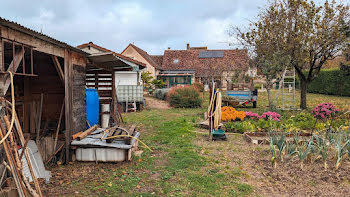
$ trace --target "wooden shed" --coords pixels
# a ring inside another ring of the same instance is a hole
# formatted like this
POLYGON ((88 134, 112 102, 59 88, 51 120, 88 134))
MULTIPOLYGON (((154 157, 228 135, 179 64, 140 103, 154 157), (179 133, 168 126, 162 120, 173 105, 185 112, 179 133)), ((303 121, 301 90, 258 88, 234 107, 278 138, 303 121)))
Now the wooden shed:
POLYGON ((87 64, 94 64, 87 58, 88 54, 81 50, 43 34, 32 30, 10 21, 0 18, 0 92, 0 96, 10 100, 10 77, 7 71, 11 71, 14 75, 16 110, 23 128, 24 133, 33 139, 37 137, 37 131, 39 131, 39 136, 52 135, 55 131, 60 118, 61 111, 63 111, 62 120, 59 133, 60 139, 63 139, 62 147, 65 147, 65 161, 67 162, 71 159, 70 150, 71 138, 73 134, 86 129, 86 97, 85 93, 86 81, 86 72, 87 64))

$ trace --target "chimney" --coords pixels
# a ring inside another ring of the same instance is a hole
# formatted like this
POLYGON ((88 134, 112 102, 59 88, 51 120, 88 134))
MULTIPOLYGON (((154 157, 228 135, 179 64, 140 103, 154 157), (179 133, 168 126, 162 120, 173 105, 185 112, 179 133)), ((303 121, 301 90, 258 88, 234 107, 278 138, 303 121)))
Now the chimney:
POLYGON ((88 49, 90 50, 91 46, 93 43, 91 40, 88 45, 88 49))
POLYGON ((172 48, 168 47, 168 51, 169 50, 172 48))
POLYGON ((188 42, 187 44, 187 50, 191 49, 190 48, 190 44, 188 42))

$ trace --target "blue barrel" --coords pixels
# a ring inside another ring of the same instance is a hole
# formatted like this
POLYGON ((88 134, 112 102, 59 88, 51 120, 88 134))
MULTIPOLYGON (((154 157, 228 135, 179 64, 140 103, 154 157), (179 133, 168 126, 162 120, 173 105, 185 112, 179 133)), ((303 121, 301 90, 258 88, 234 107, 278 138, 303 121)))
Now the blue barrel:
MULTIPOLYGON (((87 119, 90 125, 92 126, 99 123, 99 100, 98 93, 96 89, 86 89, 86 107, 87 119)), ((87 123, 87 127, 88 129, 88 125, 87 123)))

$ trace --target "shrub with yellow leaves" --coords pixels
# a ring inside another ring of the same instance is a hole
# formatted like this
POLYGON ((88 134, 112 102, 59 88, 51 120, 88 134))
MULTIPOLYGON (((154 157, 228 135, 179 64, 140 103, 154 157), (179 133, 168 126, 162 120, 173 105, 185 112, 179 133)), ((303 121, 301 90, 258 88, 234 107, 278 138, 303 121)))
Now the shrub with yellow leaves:
POLYGON ((238 111, 234 108, 229 106, 225 106, 220 110, 222 110, 222 114, 221 119, 223 122, 239 120, 242 121, 246 116, 244 111, 238 111))

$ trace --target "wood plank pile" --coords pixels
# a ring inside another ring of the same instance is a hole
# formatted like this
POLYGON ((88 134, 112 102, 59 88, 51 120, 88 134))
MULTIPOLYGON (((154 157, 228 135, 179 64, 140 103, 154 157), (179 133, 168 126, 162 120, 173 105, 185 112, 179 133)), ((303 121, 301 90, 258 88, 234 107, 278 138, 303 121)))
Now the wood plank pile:
POLYGON ((5 104, 6 113, 1 115, 0 122, 0 146, 5 154, 5 156, 2 160, 0 166, 3 166, 3 171, 0 167, 0 184, 1 190, 0 194, 3 196, 10 196, 16 194, 21 197, 24 196, 42 196, 41 188, 38 180, 36 176, 27 146, 29 138, 25 138, 23 133, 19 119, 15 111, 12 111, 12 105, 7 100, 3 100, 2 104, 5 104), (28 179, 25 175, 23 170, 24 166, 22 162, 22 157, 24 157, 27 162, 30 174, 34 183, 34 188, 28 179), (21 152, 19 151, 21 148, 21 152))

